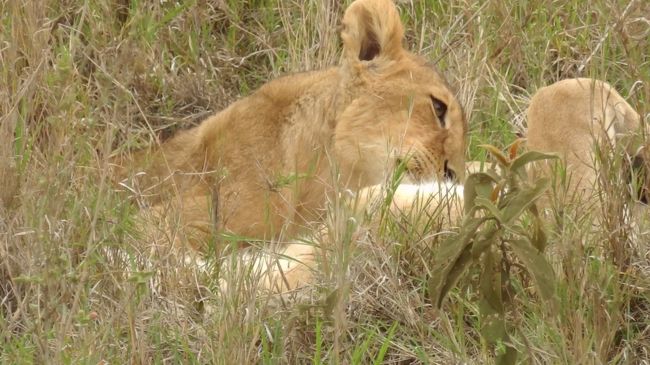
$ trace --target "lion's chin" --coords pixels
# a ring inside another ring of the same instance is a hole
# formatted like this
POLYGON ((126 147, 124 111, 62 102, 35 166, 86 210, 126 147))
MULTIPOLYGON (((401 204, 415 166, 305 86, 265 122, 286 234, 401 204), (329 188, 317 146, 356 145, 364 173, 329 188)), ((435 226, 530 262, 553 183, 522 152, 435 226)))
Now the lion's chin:
POLYGON ((444 195, 448 194, 462 196, 463 192, 463 185, 448 181, 430 181, 432 182, 420 183, 415 184, 406 182, 401 184, 397 187, 397 191, 402 194, 414 196, 418 194, 425 195, 444 195))

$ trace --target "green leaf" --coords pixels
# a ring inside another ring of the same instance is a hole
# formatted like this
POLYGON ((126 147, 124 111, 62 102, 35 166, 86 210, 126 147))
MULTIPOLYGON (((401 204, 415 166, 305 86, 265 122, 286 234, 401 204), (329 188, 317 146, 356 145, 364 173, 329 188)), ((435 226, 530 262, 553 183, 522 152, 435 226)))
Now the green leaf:
MULTIPOLYGON (((315 332, 316 336, 314 357, 312 363, 316 365, 320 365, 322 362, 321 360, 322 344, 323 346, 322 339, 323 332, 322 327, 323 321, 317 317, 316 320, 316 327, 315 332)), ((367 338, 362 345, 367 344, 369 340, 367 338)), ((356 354, 358 347, 355 351, 355 355, 356 354)), ((372 338, 372 336, 369 337, 372 338)))
POLYGON ((489 197, 494 185, 497 181, 493 177, 486 173, 480 172, 478 173, 474 173, 468 176, 464 185, 464 211, 467 215, 475 206, 475 200, 477 196, 489 197))
POLYGON ((373 340, 375 335, 375 331, 371 330, 367 330, 365 333, 365 339, 359 346, 355 347, 354 351, 352 355, 352 359, 351 364, 361 364, 368 349, 372 340, 373 340))
POLYGON ((495 241, 494 239, 499 230, 494 222, 490 222, 479 232, 478 232, 471 249, 472 256, 474 260, 478 259, 495 241))
POLYGON ((559 157, 555 154, 538 152, 539 151, 529 151, 514 159, 511 165, 511 170, 516 172, 527 164, 534 161, 553 159, 557 159, 559 157))
POLYGON ((497 221, 501 223, 505 222, 505 217, 504 219, 503 214, 493 202, 489 199, 482 197, 477 197, 475 200, 475 204, 479 207, 485 208, 489 212, 490 216, 497 220, 497 221))
POLYGON ((449 266, 449 268, 445 274, 446 274, 439 291, 436 302, 437 307, 441 309, 442 302, 449 291, 455 286, 462 275, 467 269, 472 260, 471 249, 471 244, 464 248, 459 256, 453 264, 449 266))
POLYGON ((546 247, 547 243, 547 237, 541 219, 537 216, 535 216, 533 224, 534 226, 533 234, 531 238, 531 241, 534 247, 542 253, 546 247))
POLYGON ((506 325, 503 298, 501 294, 502 286, 501 255, 499 251, 493 250, 487 250, 482 260, 483 268, 479 285, 479 293, 481 298, 479 302, 479 310, 481 317, 481 336, 489 345, 494 346, 497 357, 495 363, 507 365, 514 364, 517 357, 517 350, 510 343, 510 337, 506 325))
POLYGON ((526 237, 510 241, 510 246, 515 255, 523 264, 533 279, 537 287, 541 297, 546 300, 550 300, 554 298, 555 284, 555 274, 553 268, 542 253, 537 249, 533 245, 526 237))
POLYGON ((509 197, 506 205, 503 211, 503 222, 508 223, 512 220, 518 217, 527 209, 547 190, 550 185, 550 180, 547 178, 540 178, 533 187, 525 187, 509 193, 509 197))
MULTIPOLYGON (((489 316, 498 315, 502 318, 504 313, 503 300, 501 293, 501 272, 500 268, 501 254, 499 250, 490 249, 486 251, 482 261, 483 265, 479 286, 479 291, 481 299, 479 308, 482 315, 489 316)), ((486 338, 501 338, 502 332, 496 331, 499 333, 488 333, 486 338)), ((489 324, 490 322, 485 322, 489 324)))
POLYGON ((44 281, 43 277, 39 276, 20 275, 20 276, 15 277, 13 280, 17 283, 19 283, 42 284, 44 281))
POLYGON ((481 317, 481 336, 487 343, 495 347, 496 357, 496 364, 510 365, 515 363, 518 353, 516 349, 510 345, 510 338, 507 329, 505 319, 505 311, 502 294, 502 277, 501 264, 502 258, 500 250, 486 250, 483 260, 483 268, 479 285, 479 292, 481 298, 479 302, 479 310, 481 317))
POLYGON ((394 322, 390 329, 389 330, 387 335, 383 342, 378 354, 377 355, 373 362, 374 365, 382 364, 385 356, 387 352, 391 341, 397 328, 398 322, 394 322))
POLYGON ((433 270, 428 283, 430 299, 440 308, 443 300, 448 292, 457 282, 461 275, 467 268, 471 260, 471 241, 479 227, 488 218, 467 218, 464 222, 458 235, 452 236, 442 242, 437 253, 433 265, 433 270))

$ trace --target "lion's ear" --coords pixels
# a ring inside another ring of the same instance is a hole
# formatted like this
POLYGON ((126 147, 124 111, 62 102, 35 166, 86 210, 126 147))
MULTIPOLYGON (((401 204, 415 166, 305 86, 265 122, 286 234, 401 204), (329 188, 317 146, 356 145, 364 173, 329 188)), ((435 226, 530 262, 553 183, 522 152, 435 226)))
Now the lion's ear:
POLYGON ((398 59, 402 53, 403 27, 397 9, 391 0, 356 0, 348 7, 343 18, 341 35, 344 45, 344 55, 348 60, 359 61, 369 61, 379 57, 390 59, 398 59))

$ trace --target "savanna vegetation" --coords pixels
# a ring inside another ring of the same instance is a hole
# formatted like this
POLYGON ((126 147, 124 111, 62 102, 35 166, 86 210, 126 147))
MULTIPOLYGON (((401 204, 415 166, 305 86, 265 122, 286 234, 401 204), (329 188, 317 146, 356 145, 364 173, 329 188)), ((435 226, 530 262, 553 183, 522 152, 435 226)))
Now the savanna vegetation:
MULTIPOLYGON (((627 199, 628 186, 616 174, 604 174, 599 182, 602 193, 599 205, 574 204, 550 213, 540 234, 538 215, 514 211, 512 230, 468 221, 461 230, 447 230, 432 216, 382 217, 373 225, 351 220, 337 204, 332 204, 328 225, 334 254, 314 285, 286 297, 261 295, 244 280, 226 295, 220 292, 217 258, 207 255, 208 271, 180 259, 172 252, 152 251, 142 246, 134 217, 145 192, 114 184, 109 175, 110 158, 166 138, 176 131, 190 127, 277 75, 336 65, 340 56, 339 21, 348 2, 275 0, 95 0, 7 0, 0 2, 0 364, 75 363, 103 364, 142 363, 317 363, 486 364, 511 361, 514 351, 520 364, 650 364, 650 213, 627 199), (491 231, 492 258, 466 265, 451 281, 443 278, 440 248, 491 231), (516 242, 546 240, 545 255, 525 254, 516 242), (484 279, 486 274, 508 279, 507 285, 484 279), (485 312, 486 303, 502 310, 485 312)), ((641 0, 545 1, 399 0, 408 47, 436 64, 456 90, 470 124, 468 159, 493 161, 496 151, 479 147, 486 143, 504 149, 525 133, 524 111, 534 90, 560 79, 581 76, 608 80, 649 123, 650 97, 650 3, 641 0)), ((504 157, 514 158, 514 147, 504 157)))

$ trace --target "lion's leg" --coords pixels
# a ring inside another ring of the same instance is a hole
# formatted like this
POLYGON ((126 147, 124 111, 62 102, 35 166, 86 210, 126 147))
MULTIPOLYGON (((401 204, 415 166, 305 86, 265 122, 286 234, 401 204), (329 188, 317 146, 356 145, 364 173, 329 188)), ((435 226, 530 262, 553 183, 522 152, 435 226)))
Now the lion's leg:
MULTIPOLYGON (((243 251, 238 252, 226 260, 222 268, 221 290, 225 293, 249 284, 256 288, 269 293, 285 293, 314 282, 314 272, 317 268, 321 255, 325 254, 317 244, 292 242, 282 246, 259 248, 251 247, 243 251)), ((393 199, 389 209, 395 214, 408 214, 411 210, 422 211, 435 215, 448 222, 454 222, 462 215, 462 186, 448 183, 432 183, 419 185, 402 184, 393 193, 393 199)), ((351 202, 355 207, 353 213, 362 216, 364 211, 371 211, 384 202, 386 191, 381 185, 364 188, 357 195, 357 202, 351 202)), ((318 237, 317 242, 328 242, 326 228, 315 233, 318 237)))
POLYGON ((273 292, 280 293, 298 288, 310 283, 313 281, 313 272, 317 263, 317 249, 313 244, 297 243, 290 243, 279 253, 275 255, 268 255, 259 261, 260 269, 269 273, 261 283, 262 288, 273 292))
POLYGON ((313 244, 301 243, 290 243, 276 248, 258 249, 253 247, 234 253, 235 256, 226 259, 221 268, 221 291, 226 294, 231 290, 237 291, 240 287, 249 285, 257 290, 268 293, 280 294, 300 288, 313 282, 318 259, 319 248, 313 244))

